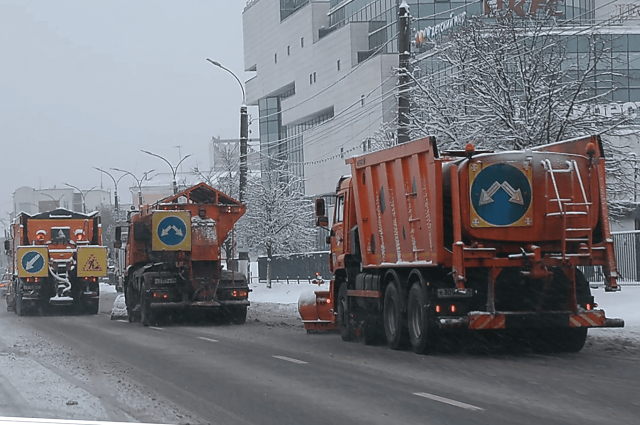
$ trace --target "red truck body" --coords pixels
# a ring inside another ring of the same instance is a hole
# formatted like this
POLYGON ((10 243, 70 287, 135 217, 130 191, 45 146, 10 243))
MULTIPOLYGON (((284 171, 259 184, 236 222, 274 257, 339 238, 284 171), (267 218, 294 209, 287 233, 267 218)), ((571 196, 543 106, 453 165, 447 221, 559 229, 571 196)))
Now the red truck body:
MULTIPOLYGON (((543 347, 576 351, 583 347, 588 327, 623 326, 623 320, 606 318, 603 310, 597 310, 587 282, 577 266, 603 266, 607 290, 618 291, 615 257, 609 229, 602 145, 597 135, 538 147, 530 150, 495 153, 475 151, 470 144, 465 151, 438 153, 434 138, 426 138, 380 151, 348 159, 353 174, 339 181, 330 240, 331 245, 330 266, 335 276, 329 295, 319 294, 323 301, 315 306, 301 305, 300 311, 308 330, 338 327, 347 341, 359 333, 366 338, 384 337, 393 349, 410 342, 416 352, 424 352, 433 346, 444 330, 457 329, 480 330, 512 330, 527 334, 534 349, 543 347)), ((324 222, 324 205, 318 205, 319 222, 324 222)))

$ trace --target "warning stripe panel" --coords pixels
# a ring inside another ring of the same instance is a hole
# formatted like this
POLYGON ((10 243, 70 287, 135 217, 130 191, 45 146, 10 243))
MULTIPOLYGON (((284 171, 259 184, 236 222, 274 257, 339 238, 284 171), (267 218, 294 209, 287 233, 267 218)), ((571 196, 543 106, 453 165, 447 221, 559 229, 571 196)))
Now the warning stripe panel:
POLYGON ((605 315, 603 311, 593 311, 595 312, 590 312, 571 315, 570 320, 570 327, 600 327, 604 326, 606 320, 605 315))
POLYGON ((481 330, 490 329, 506 329, 506 321, 504 315, 499 315, 483 314, 481 315, 470 315, 469 320, 469 329, 481 330))

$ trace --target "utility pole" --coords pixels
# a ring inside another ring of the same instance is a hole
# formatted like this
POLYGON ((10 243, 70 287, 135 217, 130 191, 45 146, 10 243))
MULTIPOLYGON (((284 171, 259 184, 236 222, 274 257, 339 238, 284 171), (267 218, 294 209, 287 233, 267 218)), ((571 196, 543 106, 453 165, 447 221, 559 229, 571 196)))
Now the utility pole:
POLYGON ((398 31, 399 72, 398 81, 399 92, 398 101, 398 123, 397 138, 398 144, 409 142, 409 115, 410 111, 409 92, 410 77, 409 76, 411 43, 410 38, 410 18, 409 7, 405 0, 403 0, 399 8, 398 31))

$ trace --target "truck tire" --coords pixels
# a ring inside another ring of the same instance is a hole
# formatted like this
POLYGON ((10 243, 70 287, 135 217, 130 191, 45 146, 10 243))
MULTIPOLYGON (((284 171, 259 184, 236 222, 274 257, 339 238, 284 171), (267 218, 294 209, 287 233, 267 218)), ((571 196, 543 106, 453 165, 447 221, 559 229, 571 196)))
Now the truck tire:
POLYGON ((343 341, 348 342, 353 340, 353 330, 348 303, 347 290, 347 286, 346 282, 342 282, 339 289, 337 304, 337 319, 341 337, 343 341))
POLYGON ((437 332, 428 307, 428 297, 420 283, 414 283, 411 288, 408 298, 407 314, 408 316, 408 330, 410 342, 414 352, 418 354, 423 354, 433 349, 437 338, 437 332))
POLYGON ((555 328, 551 329, 543 329, 535 331, 531 340, 531 347, 535 353, 558 353, 562 352, 573 353, 579 352, 584 346, 587 338, 587 328, 555 328))
POLYGON ((143 326, 148 326, 152 323, 153 317, 152 312, 150 307, 150 303, 145 294, 144 282, 141 283, 140 300, 140 320, 143 326))
POLYGON ((240 325, 246 323, 247 315, 247 306, 238 306, 229 308, 229 318, 231 322, 236 325, 240 325))
POLYGON ((135 322, 140 321, 139 314, 133 311, 136 304, 133 286, 130 282, 126 287, 125 298, 125 302, 127 310, 128 321, 131 323, 135 322))
POLYGON ((24 316, 25 314, 22 297, 21 293, 17 293, 15 297, 15 313, 19 316, 24 316))
POLYGON ((90 304, 88 304, 85 308, 86 315, 87 314, 92 315, 97 315, 99 312, 99 300, 97 299, 93 299, 95 300, 91 300, 90 304))
POLYGON ((15 297, 11 297, 7 296, 6 299, 7 307, 7 311, 10 312, 15 312, 15 297))
POLYGON ((389 283, 385 292, 383 317, 385 333, 388 345, 391 349, 398 350, 406 347, 408 338, 404 321, 404 304, 395 283, 389 283))

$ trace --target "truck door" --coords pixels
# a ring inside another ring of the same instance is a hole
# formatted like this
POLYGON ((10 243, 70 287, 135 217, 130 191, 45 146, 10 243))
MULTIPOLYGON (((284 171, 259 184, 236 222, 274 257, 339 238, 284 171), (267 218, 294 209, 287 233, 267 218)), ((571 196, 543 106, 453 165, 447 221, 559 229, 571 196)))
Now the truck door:
POLYGON ((332 261, 334 269, 339 269, 344 268, 345 241, 344 228, 345 204, 345 192, 337 196, 333 224, 331 232, 331 245, 332 261))

